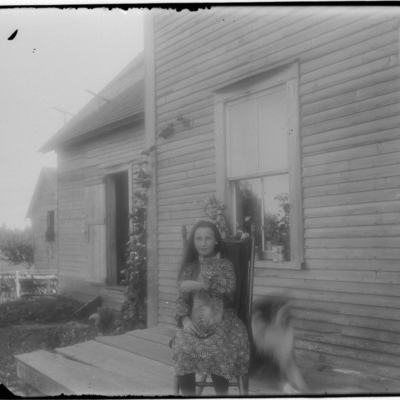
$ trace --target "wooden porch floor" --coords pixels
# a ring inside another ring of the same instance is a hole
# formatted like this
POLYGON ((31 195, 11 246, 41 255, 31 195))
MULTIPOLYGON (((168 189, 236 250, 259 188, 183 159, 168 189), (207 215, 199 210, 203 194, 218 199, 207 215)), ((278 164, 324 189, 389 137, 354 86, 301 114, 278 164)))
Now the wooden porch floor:
MULTIPOLYGON (((44 395, 54 396, 62 394, 70 394, 85 395, 94 394, 108 396, 124 395, 139 396, 169 396, 173 394, 173 378, 174 374, 172 352, 168 346, 169 341, 175 332, 165 328, 157 327, 116 336, 103 336, 87 342, 67 347, 56 349, 55 353, 44 351, 38 351, 17 356, 18 362, 18 374, 21 379, 44 395)), ((342 371, 329 368, 320 369, 310 361, 303 360, 299 366, 309 389, 309 395, 400 394, 400 382, 349 371, 342 371)), ((278 382, 250 379, 250 396, 284 396, 278 382)), ((207 397, 214 396, 214 388, 206 388, 202 394, 207 397)), ((230 396, 238 395, 237 388, 230 388, 230 396)))

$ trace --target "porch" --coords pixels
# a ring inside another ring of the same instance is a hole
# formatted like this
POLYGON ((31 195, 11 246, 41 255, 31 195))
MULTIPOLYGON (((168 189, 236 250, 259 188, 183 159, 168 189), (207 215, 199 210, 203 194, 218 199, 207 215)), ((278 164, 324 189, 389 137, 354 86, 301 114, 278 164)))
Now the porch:
MULTIPOLYGON (((173 367, 172 352, 168 345, 175 332, 167 327, 159 327, 134 331, 118 336, 101 336, 91 341, 67 347, 56 349, 55 353, 41 351, 15 356, 18 360, 18 375, 25 382, 44 395, 74 394, 81 395, 87 394, 118 395, 168 396, 173 394, 173 367)), ((311 395, 395 394, 400 392, 400 382, 353 371, 346 371, 316 364, 312 360, 300 359, 298 363, 311 395)), ((276 396, 283 395, 279 383, 266 378, 262 379, 250 379, 250 396, 276 396)), ((202 394, 207 397, 214 395, 213 388, 206 388, 202 394)), ((230 388, 230 396, 238 395, 238 388, 230 388)))

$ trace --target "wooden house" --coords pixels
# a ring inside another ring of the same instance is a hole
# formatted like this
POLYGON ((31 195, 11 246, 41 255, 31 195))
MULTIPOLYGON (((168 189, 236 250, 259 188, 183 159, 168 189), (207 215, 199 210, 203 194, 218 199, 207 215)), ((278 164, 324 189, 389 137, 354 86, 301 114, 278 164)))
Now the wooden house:
POLYGON ((99 93, 74 117, 42 147, 42 151, 56 150, 57 154, 57 165, 58 229, 56 233, 58 240, 59 293, 66 293, 82 301, 89 301, 100 295, 103 305, 119 310, 124 299, 124 287, 120 285, 127 244, 129 240, 129 215, 132 198, 133 177, 132 172, 139 159, 145 143, 144 118, 143 56, 139 55, 129 64, 99 93))
POLYGON ((34 264, 36 270, 50 270, 55 271, 58 267, 58 239, 56 234, 57 230, 57 172, 55 168, 43 167, 40 174, 25 218, 30 218, 32 227, 33 242, 34 250, 34 264))
MULTIPOLYGON (((396 379, 400 376, 400 174, 400 119, 399 20, 397 10, 389 7, 308 7, 292 5, 269 7, 218 7, 197 12, 161 10, 148 14, 145 26, 146 100, 146 141, 158 145, 152 161, 154 165, 149 207, 148 268, 148 326, 174 326, 174 302, 177 292, 177 272, 182 252, 181 225, 191 226, 204 215, 200 202, 213 192, 227 206, 232 228, 237 223, 242 229, 250 219, 258 223, 259 259, 256 263, 254 296, 277 294, 293 299, 293 319, 296 330, 296 356, 309 358, 318 363, 346 370, 356 370, 396 379), (283 206, 290 207, 290 226, 285 233, 286 247, 285 261, 275 262, 270 259, 269 228, 278 212, 283 219, 283 206)), ((70 177, 72 172, 66 171, 65 150, 61 154, 60 175, 70 177)))

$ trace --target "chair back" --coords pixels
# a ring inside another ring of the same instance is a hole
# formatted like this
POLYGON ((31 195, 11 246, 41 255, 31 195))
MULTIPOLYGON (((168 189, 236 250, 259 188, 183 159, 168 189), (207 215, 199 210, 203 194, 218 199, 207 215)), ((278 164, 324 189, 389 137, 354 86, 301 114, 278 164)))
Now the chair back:
MULTIPOLYGON (((249 340, 252 341, 251 319, 253 290, 255 253, 255 242, 254 227, 252 226, 251 237, 240 240, 226 239, 222 239, 220 254, 221 258, 225 258, 230 260, 233 266, 236 278, 236 288, 233 301, 233 306, 237 315, 244 323, 248 332, 249 340)), ((184 249, 187 244, 187 231, 185 225, 181 230, 184 249)))

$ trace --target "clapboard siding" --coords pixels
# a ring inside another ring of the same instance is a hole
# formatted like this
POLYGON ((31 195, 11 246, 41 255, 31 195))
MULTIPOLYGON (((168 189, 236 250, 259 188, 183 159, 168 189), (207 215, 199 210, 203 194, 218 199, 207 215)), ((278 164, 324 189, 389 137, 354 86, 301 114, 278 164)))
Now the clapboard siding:
POLYGON ((400 123, 399 26, 396 16, 391 17, 383 8, 327 7, 304 7, 230 8, 220 7, 195 13, 160 12, 154 23, 156 131, 160 132, 173 122, 177 132, 165 140, 157 137, 157 207, 158 279, 158 322, 164 325, 174 324, 173 304, 177 291, 177 273, 182 253, 181 226, 192 227, 196 221, 204 217, 200 201, 216 190, 215 169, 215 151, 214 90, 274 65, 299 61, 299 79, 305 264, 302 270, 256 268, 254 296, 282 293, 294 299, 294 323, 299 335, 296 345, 297 353, 330 364, 393 376, 399 362, 398 331, 400 324, 399 262, 400 257, 399 176, 400 123), (189 121, 190 127, 179 128, 175 120, 180 116, 189 121))
POLYGON ((85 281, 87 261, 86 257, 87 249, 84 231, 85 227, 86 206, 85 201, 85 186, 101 181, 107 174, 113 172, 113 167, 129 163, 135 164, 140 159, 144 157, 140 155, 145 145, 144 125, 142 121, 135 123, 77 144, 60 148, 58 152, 58 233, 60 241, 58 258, 60 279, 60 289, 67 292, 82 301, 88 301, 99 295, 103 298, 104 304, 119 311, 123 300, 123 293, 110 290, 101 285, 93 285, 85 281))
POLYGON ((28 216, 31 220, 34 252, 34 264, 36 270, 58 270, 58 265, 57 257, 58 251, 58 242, 57 197, 56 171, 44 167, 40 174, 28 211, 28 216), (54 226, 55 238, 51 241, 46 241, 46 231, 48 227, 48 211, 54 211, 54 226))

